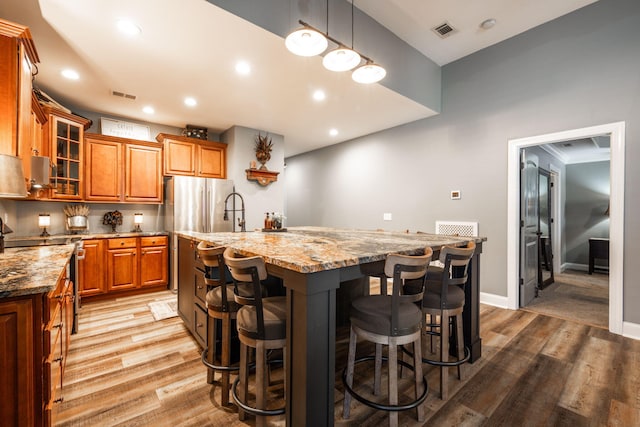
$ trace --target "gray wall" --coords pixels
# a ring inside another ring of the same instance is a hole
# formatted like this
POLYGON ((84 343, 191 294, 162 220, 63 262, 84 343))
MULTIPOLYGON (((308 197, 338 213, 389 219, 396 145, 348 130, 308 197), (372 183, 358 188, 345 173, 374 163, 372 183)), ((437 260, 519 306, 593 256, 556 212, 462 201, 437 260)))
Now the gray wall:
MULTIPOLYGON (((349 227, 403 229, 433 231, 435 219, 479 220, 481 234, 488 237, 484 250, 481 273, 482 291, 503 296, 507 295, 506 241, 507 237, 507 148, 509 139, 519 138, 619 121, 626 121, 625 265, 632 265, 640 253, 640 195, 640 170, 630 166, 640 161, 640 101, 640 3, 636 0, 601 0, 596 3, 443 67, 443 109, 440 115, 335 146, 287 159, 287 209, 289 224, 332 225, 349 227), (463 199, 455 201, 449 199, 449 190, 461 190, 463 199), (393 212, 393 222, 382 222, 382 212, 393 212)), ((640 312, 633 309, 640 298, 633 268, 624 267, 624 320, 640 324, 640 312)))
POLYGON ((575 264, 588 265, 588 239, 592 237, 609 238, 609 218, 605 213, 608 207, 610 191, 610 161, 567 165, 566 170, 566 207, 565 224, 566 262, 575 264))

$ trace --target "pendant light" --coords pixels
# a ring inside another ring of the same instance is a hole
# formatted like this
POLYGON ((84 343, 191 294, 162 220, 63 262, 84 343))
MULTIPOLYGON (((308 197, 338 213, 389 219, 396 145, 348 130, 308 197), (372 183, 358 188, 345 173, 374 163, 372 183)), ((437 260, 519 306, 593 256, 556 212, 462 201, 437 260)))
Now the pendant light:
POLYGON ((352 76, 353 80, 359 83, 366 84, 370 84, 378 82, 383 79, 386 75, 386 70, 381 66, 372 62, 373 61, 368 61, 364 64, 353 71, 352 76))
POLYGON ((325 51, 328 46, 327 38, 321 33, 306 25, 301 28, 290 33, 285 40, 285 45, 289 51, 295 54, 295 55, 308 57, 318 55, 325 51))
POLYGON ((361 63, 361 56, 353 48, 353 31, 354 9, 354 4, 352 0, 351 23, 352 37, 351 41, 352 47, 351 49, 341 44, 334 50, 326 54, 323 60, 323 66, 329 70, 338 72, 351 70, 361 63))
POLYGON ((341 46, 336 49, 328 53, 323 59, 323 66, 329 70, 338 72, 351 70, 361 62, 361 57, 357 52, 344 46, 341 46))

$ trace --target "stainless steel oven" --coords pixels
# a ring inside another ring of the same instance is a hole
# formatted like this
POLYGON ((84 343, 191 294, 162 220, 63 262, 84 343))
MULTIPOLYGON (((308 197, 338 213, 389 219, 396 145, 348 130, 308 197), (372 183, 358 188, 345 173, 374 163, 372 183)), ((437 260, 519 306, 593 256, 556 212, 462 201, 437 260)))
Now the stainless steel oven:
POLYGON ((69 277, 73 284, 74 302, 74 317, 72 333, 78 332, 78 316, 80 305, 80 301, 78 293, 78 261, 85 258, 83 242, 80 237, 75 236, 73 237, 63 237, 33 238, 18 238, 5 241, 5 248, 20 247, 27 247, 46 246, 66 244, 75 244, 75 249, 72 255, 69 263, 70 277, 69 277))

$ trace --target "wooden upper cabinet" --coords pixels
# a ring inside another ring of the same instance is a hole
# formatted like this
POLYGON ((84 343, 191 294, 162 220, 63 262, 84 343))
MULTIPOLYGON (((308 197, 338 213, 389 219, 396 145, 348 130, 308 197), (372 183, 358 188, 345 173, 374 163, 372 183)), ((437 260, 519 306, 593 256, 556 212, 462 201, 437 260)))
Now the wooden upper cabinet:
POLYGON ((198 176, 213 178, 226 178, 226 173, 225 156, 226 148, 225 144, 216 144, 214 145, 198 145, 198 176), (223 147, 218 146, 223 145, 223 147))
POLYGON ((78 201, 83 199, 84 185, 84 131, 91 125, 91 120, 62 111, 45 106, 44 110, 48 116, 48 125, 43 128, 43 147, 48 144, 48 155, 55 166, 54 175, 51 180, 52 184, 52 191, 51 198, 56 199, 78 201))
POLYGON ((122 147, 121 143, 86 137, 85 142, 85 200, 98 201, 106 201, 119 202, 121 199, 121 184, 122 180, 121 176, 122 166, 122 147))
POLYGON ((165 157, 164 168, 164 175, 179 175, 196 176, 196 166, 195 159, 196 147, 193 143, 170 139, 166 139, 164 142, 165 157))
POLYGON ((194 176, 216 178, 226 178, 226 151, 227 145, 223 143, 202 140, 188 137, 165 134, 162 133, 157 135, 156 139, 164 144, 164 175, 179 175, 194 176))
POLYGON ((85 200, 98 201, 148 203, 159 203, 163 202, 162 171, 162 146, 152 142, 136 141, 124 138, 93 134, 87 134, 85 140, 85 155, 86 159, 85 180, 85 200))
POLYGON ((0 153, 18 156, 22 159, 26 182, 30 181, 30 164, 32 152, 31 121, 32 79, 34 64, 38 63, 39 59, 29 28, 24 26, 0 19, 0 153))
POLYGON ((129 202, 155 202, 160 203, 163 199, 162 176, 162 147, 134 144, 125 144, 125 194, 124 201, 129 202))

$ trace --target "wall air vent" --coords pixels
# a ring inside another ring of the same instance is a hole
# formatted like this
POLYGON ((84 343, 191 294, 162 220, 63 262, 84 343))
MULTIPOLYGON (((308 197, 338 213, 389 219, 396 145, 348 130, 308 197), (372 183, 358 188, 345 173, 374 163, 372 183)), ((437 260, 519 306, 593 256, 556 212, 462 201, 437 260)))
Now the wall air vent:
POLYGON ((112 90, 112 95, 117 97, 121 97, 127 99, 134 100, 137 98, 136 95, 128 94, 114 90, 113 92, 112 90))
POLYGON ((452 25, 447 22, 445 22, 431 29, 439 36, 439 37, 444 39, 457 32, 457 31, 452 25))

